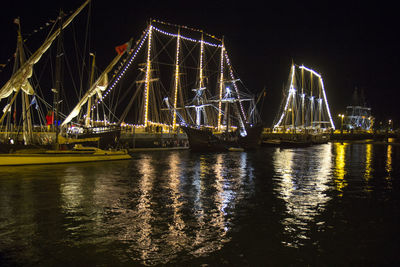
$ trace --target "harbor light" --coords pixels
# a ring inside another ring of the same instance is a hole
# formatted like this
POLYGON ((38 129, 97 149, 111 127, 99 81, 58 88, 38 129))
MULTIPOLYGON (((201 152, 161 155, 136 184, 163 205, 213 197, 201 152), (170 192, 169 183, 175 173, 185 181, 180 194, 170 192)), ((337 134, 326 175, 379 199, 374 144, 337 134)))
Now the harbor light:
POLYGON ((340 114, 337 116, 341 118, 341 128, 340 128, 342 133, 343 129, 343 124, 344 114, 340 114))

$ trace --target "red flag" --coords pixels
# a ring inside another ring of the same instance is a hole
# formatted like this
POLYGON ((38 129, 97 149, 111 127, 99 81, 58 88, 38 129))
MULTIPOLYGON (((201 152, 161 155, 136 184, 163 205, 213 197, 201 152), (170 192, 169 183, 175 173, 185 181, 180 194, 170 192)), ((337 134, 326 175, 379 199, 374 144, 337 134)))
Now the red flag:
POLYGON ((50 110, 46 116, 46 121, 47 121, 46 125, 53 125, 54 121, 54 112, 51 111, 50 110))
POLYGON ((128 43, 125 43, 125 44, 115 47, 116 52, 120 55, 121 55, 126 51, 128 47, 128 43))

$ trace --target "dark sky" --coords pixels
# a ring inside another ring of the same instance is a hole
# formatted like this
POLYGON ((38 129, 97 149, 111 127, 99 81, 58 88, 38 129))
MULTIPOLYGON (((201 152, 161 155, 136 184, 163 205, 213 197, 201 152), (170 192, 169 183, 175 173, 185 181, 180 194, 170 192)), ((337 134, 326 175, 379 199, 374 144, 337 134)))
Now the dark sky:
MULTIPOLYGON (((250 90, 257 92, 266 87, 267 95, 264 105, 263 116, 267 124, 271 125, 280 103, 282 86, 287 81, 292 60, 297 64, 303 64, 322 74, 328 99, 333 117, 345 111, 345 106, 350 105, 355 86, 364 91, 367 102, 378 121, 394 120, 395 128, 400 122, 396 93, 399 89, 399 51, 400 45, 398 16, 395 5, 376 1, 368 4, 363 1, 317 1, 156 1, 152 0, 142 1, 107 1, 93 0, 91 5, 92 19, 92 49, 96 51, 99 68, 104 67, 115 56, 114 47, 132 38, 137 40, 151 18, 200 29, 220 37, 224 36, 225 44, 236 71, 242 80, 250 90)), ((15 50, 15 26, 12 22, 15 17, 20 16, 25 32, 30 32, 58 14, 60 8, 68 12, 75 9, 84 1, 72 0, 55 1, 44 0, 40 1, 4 1, 9 8, 2 8, 0 19, 0 31, 2 35, 0 47, 0 63, 6 61, 15 50)))

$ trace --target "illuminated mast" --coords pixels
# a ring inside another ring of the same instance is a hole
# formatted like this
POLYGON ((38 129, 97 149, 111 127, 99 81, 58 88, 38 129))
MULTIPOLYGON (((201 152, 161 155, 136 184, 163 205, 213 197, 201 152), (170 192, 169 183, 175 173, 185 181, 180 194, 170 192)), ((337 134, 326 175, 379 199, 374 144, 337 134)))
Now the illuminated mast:
MULTIPOLYGON (((224 47, 224 43, 222 42, 221 52, 220 71, 220 86, 219 99, 218 118, 218 131, 222 130, 221 129, 221 121, 222 111, 221 113, 222 105, 222 101, 224 85, 223 81, 224 77, 223 72, 224 52, 225 48, 224 47)), ((228 128, 228 125, 227 126, 228 128)))
POLYGON ((150 59, 151 53, 152 30, 152 26, 150 22, 149 30, 147 53, 146 72, 145 83, 144 98, 145 96, 144 116, 144 126, 147 127, 148 125, 148 115, 149 95, 150 77, 151 67, 151 63, 150 59))
POLYGON ((321 80, 318 81, 320 81, 319 92, 319 97, 318 101, 319 109, 319 119, 318 117, 319 121, 319 128, 321 128, 322 114, 322 101, 321 90, 322 86, 321 84, 321 80))
POLYGON ((274 126, 274 129, 284 127, 290 123, 289 119, 291 114, 292 118, 291 124, 293 128, 298 127, 297 123, 297 119, 300 119, 299 111, 301 114, 301 127, 310 129, 317 128, 322 128, 322 124, 328 123, 328 127, 335 128, 331 115, 324 87, 323 80, 320 74, 311 69, 307 68, 303 65, 298 67, 301 71, 301 94, 298 95, 302 98, 297 100, 296 99, 296 87, 294 73, 295 75, 295 65, 292 65, 291 70, 291 77, 289 91, 284 103, 285 103, 281 114, 278 121, 274 126), (320 85, 318 96, 313 96, 314 77, 318 77, 318 85, 320 85), (305 76, 304 71, 310 72, 310 82, 305 82, 305 76), (314 108, 314 102, 317 98, 318 105, 314 108), (329 122, 323 121, 326 115, 329 119, 329 122), (295 101, 300 104, 301 100, 301 111, 299 106, 297 107, 295 101), (315 128, 313 123, 318 123, 315 128), (309 116, 310 122, 306 121, 309 116), (310 111, 310 115, 307 115, 308 111, 310 111), (318 111, 318 114, 313 114, 318 111), (307 101, 309 97, 310 102, 307 101), (324 109, 326 109, 326 114, 324 110, 324 109))
POLYGON ((178 28, 177 43, 176 52, 176 56, 175 75, 175 81, 174 96, 174 100, 173 123, 173 128, 175 131, 176 127, 176 117, 177 99, 178 94, 179 78, 179 62, 180 44, 180 28, 178 28))
POLYGON ((310 98, 311 103, 310 110, 311 111, 310 114, 311 118, 310 116, 310 126, 312 129, 313 125, 313 110, 314 104, 313 87, 313 74, 314 73, 310 72, 310 96, 311 100, 310 98))
MULTIPOLYGON (((332 119, 329 106, 328 103, 325 91, 323 80, 320 74, 319 74, 313 70, 305 67, 303 65, 298 68, 303 69, 311 73, 311 78, 312 78, 312 74, 313 75, 317 76, 321 85, 321 90, 323 98, 321 101, 324 101, 328 116, 330 124, 330 125, 334 130, 335 128, 335 126, 332 119)), ((311 80, 311 96, 312 95, 312 83, 312 79, 311 80)), ((313 100, 313 96, 312 96, 311 97, 311 100, 313 100)), ((312 128, 312 123, 311 126, 312 128)))
MULTIPOLYGON (((291 95, 292 93, 292 106, 291 110, 292 124, 292 131, 295 132, 295 115, 294 117, 295 111, 295 99, 296 101, 295 94, 296 90, 293 84, 295 83, 295 75, 293 75, 292 82, 291 95)), ((295 66, 293 62, 293 72, 295 72, 295 66)))
POLYGON ((304 69, 301 69, 301 93, 302 109, 302 125, 303 129, 305 127, 304 114, 304 103, 305 99, 304 88, 304 69))
MULTIPOLYGON (((203 59, 204 47, 203 34, 202 34, 200 42, 200 53, 199 72, 199 88, 194 90, 198 91, 196 92, 197 98, 197 105, 203 104, 201 100, 202 90, 204 90, 203 83, 203 59)), ((196 106, 196 122, 197 126, 200 126, 201 122, 201 112, 203 108, 198 106, 196 106)))

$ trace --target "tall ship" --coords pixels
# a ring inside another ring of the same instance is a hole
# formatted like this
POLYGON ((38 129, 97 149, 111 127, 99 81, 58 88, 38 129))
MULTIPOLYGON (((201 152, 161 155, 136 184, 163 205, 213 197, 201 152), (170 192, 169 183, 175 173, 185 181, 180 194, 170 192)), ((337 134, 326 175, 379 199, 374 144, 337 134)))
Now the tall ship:
POLYGON ((65 15, 62 10, 57 18, 48 22, 45 27, 41 27, 41 29, 51 29, 46 33, 44 33, 47 37, 33 53, 28 52, 31 49, 25 49, 27 41, 22 35, 20 18, 16 18, 14 22, 17 26, 17 41, 14 64, 11 76, 7 81, 0 89, 0 102, 3 107, 3 112, 0 118, 0 152, 10 152, 18 149, 35 148, 50 148, 60 141, 58 138, 60 131, 58 123, 62 117, 63 112, 60 108, 60 103, 67 99, 60 98, 60 92, 63 88, 63 74, 62 64, 64 60, 63 41, 64 33, 75 18, 79 14, 89 5, 90 0, 87 0, 74 12, 69 15, 65 15), (53 73, 48 76, 45 75, 46 66, 53 73), (55 57, 55 63, 50 63, 51 57, 55 57), (45 80, 44 85, 41 83, 45 80), (39 79, 44 76, 42 80, 39 79))
POLYGON ((62 64, 64 59, 63 38, 64 30, 81 11, 89 4, 90 0, 86 0, 70 17, 60 11, 58 18, 54 22, 51 33, 33 54, 26 56, 23 48, 24 42, 22 37, 20 19, 15 20, 18 28, 17 49, 15 55, 14 71, 10 79, 0 88, 0 98, 7 101, 0 119, 0 125, 2 125, 2 140, 0 144, 0 166, 30 165, 45 164, 74 163, 130 159, 126 151, 104 150, 94 147, 85 147, 75 144, 73 149, 66 146, 62 148, 59 146, 68 144, 68 139, 62 137, 59 122, 61 117, 59 108, 62 101, 60 97, 64 85, 62 64), (54 42, 58 43, 55 53, 56 59, 54 83, 51 90, 53 94, 53 105, 48 104, 43 96, 39 95, 40 88, 33 78, 34 68, 43 56, 51 47, 54 42), (47 127, 35 127, 35 124, 43 119, 43 108, 46 112, 47 127), (15 113, 20 112, 20 117, 15 113), (7 121, 3 127, 3 121, 7 121), (20 124, 16 123, 19 118, 20 124))
POLYGON ((374 119, 371 113, 371 108, 367 106, 363 90, 359 91, 356 87, 353 94, 352 105, 346 106, 346 113, 344 117, 343 128, 350 130, 356 130, 367 131, 371 130, 373 125, 374 119))
POLYGON ((259 116, 255 107, 255 99, 249 92, 245 95, 243 83, 234 74, 223 40, 201 30, 151 19, 139 39, 117 47, 119 54, 99 77, 85 96, 63 122, 61 126, 71 127, 81 121, 85 121, 88 127, 105 125, 119 127, 120 131, 120 145, 128 149, 153 148, 161 147, 170 148, 204 148, 204 140, 210 140, 207 145, 210 149, 225 150, 234 147, 254 147, 258 143, 261 130, 259 116), (108 82, 103 88, 100 95, 96 94, 96 85, 108 75, 108 82), (88 110, 80 120, 81 110, 88 110), (90 96, 96 97, 91 103, 90 96))
POLYGON ((291 64, 288 82, 284 88, 280 107, 274 122, 272 133, 268 134, 265 143, 270 144, 277 144, 283 146, 306 146, 316 144, 325 143, 329 141, 329 135, 331 131, 335 129, 330 110, 323 80, 322 75, 310 68, 303 65, 291 64))
POLYGON ((63 42, 68 25, 91 1, 87 0, 70 16, 61 15, 52 25, 50 35, 39 48, 29 57, 25 58, 22 47, 23 43, 19 27, 17 50, 18 60, 15 65, 15 70, 8 82, 0 90, 0 98, 5 107, 0 122, 2 129, 1 141, 3 150, 43 146, 53 146, 57 144, 72 146, 78 143, 104 148, 113 148, 117 147, 131 149, 153 148, 158 149, 200 147, 194 140, 211 137, 209 146, 226 148, 237 147, 252 147, 258 143, 261 130, 254 97, 246 89, 241 81, 235 75, 222 39, 216 37, 201 30, 154 20, 149 21, 148 25, 139 38, 134 38, 116 47, 116 55, 102 71, 95 65, 95 54, 88 49, 79 52, 87 60, 82 64, 87 81, 83 82, 84 73, 75 73, 75 77, 81 77, 79 82, 66 81, 71 85, 65 85, 63 62, 67 66, 72 57, 65 57, 63 42), (57 66, 52 84, 47 86, 48 92, 42 95, 39 82, 34 82, 39 63, 45 64, 46 60, 40 60, 46 53, 55 56, 57 66), (81 83, 80 88, 75 88, 75 93, 70 89, 77 83, 81 83))

